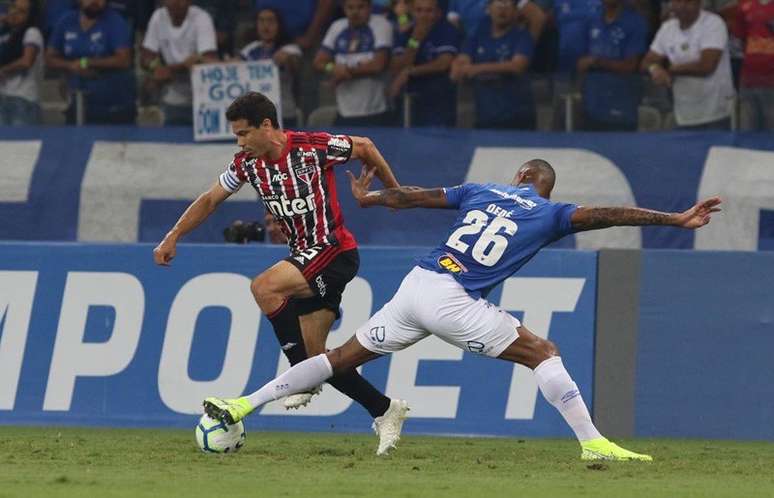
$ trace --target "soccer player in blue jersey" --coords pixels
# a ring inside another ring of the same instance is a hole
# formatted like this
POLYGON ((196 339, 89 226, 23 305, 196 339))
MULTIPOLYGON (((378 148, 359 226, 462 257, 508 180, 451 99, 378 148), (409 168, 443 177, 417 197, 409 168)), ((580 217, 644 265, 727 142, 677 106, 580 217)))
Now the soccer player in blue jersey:
POLYGON ((402 187, 370 192, 368 188, 374 173, 364 171, 358 179, 350 173, 353 194, 362 207, 380 205, 398 209, 417 207, 459 209, 459 215, 444 242, 419 262, 405 278, 394 297, 342 346, 299 363, 249 396, 236 399, 207 398, 204 403, 206 413, 232 424, 265 403, 319 385, 335 373, 361 365, 382 355, 402 350, 432 334, 461 349, 521 364, 530 368, 543 395, 560 413, 579 439, 583 460, 652 460, 651 456, 627 451, 604 438, 595 427, 576 384, 565 369, 556 347, 551 341, 536 336, 511 315, 486 300, 487 293, 522 267, 544 246, 570 233, 616 226, 665 225, 695 229, 708 223, 712 213, 719 211, 720 198, 705 199, 682 213, 667 213, 631 207, 584 207, 549 200, 555 181, 554 169, 545 161, 536 158, 521 166, 511 185, 487 184, 467 184, 451 188, 426 189, 415 187, 402 187))

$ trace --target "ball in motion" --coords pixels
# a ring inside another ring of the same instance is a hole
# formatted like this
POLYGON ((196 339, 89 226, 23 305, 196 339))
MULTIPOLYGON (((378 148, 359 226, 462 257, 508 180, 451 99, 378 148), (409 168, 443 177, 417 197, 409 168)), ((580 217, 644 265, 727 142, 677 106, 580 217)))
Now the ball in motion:
POLYGON ((245 444, 246 434, 244 426, 241 421, 233 425, 229 425, 222 421, 214 419, 205 414, 200 419, 195 429, 195 436, 197 444, 202 451, 209 453, 232 453, 237 451, 245 444))

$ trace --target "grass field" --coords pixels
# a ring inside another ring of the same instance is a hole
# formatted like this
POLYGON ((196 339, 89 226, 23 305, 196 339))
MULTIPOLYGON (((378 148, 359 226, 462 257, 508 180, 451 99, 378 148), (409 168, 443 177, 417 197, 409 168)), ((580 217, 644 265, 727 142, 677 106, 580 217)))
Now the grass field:
POLYGON ((478 439, 404 436, 397 451, 386 459, 373 455, 376 439, 368 435, 277 433, 248 433, 247 443, 240 453, 226 456, 201 454, 193 440, 193 431, 183 431, 0 427, 0 497, 194 497, 285 496, 324 497, 333 496, 356 497, 554 497, 718 497, 723 496, 774 497, 774 444, 754 442, 659 440, 623 441, 634 450, 653 454, 654 463, 615 463, 593 464, 580 461, 577 443, 567 440, 478 439))

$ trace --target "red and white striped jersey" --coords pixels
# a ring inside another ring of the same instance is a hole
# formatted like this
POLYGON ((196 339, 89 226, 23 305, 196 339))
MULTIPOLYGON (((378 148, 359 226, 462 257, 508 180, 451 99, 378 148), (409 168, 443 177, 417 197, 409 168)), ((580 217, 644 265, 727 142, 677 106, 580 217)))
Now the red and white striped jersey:
POLYGON ((288 141, 279 160, 275 161, 252 157, 243 152, 237 153, 220 178, 220 185, 229 192, 235 192, 245 183, 251 184, 261 197, 268 211, 274 215, 288 239, 288 245, 292 254, 297 254, 313 246, 339 245, 343 251, 358 247, 354 237, 344 226, 342 213, 337 196, 333 166, 349 160, 353 146, 350 136, 290 131, 284 131, 288 141))

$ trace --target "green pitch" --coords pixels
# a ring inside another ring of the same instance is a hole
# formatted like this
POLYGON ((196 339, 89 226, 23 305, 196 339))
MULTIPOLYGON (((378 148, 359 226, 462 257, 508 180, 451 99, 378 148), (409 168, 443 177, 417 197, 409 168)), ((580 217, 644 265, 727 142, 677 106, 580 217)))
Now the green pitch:
POLYGON ((397 451, 390 457, 378 458, 373 454, 377 439, 368 435, 268 433, 248 432, 246 447, 237 455, 203 455, 194 444, 193 431, 173 431, 0 427, 0 497, 187 497, 293 496, 317 498, 331 496, 358 497, 580 497, 663 497, 774 496, 774 444, 755 442, 656 440, 622 441, 629 449, 654 455, 655 463, 581 463, 577 443, 566 440, 477 439, 404 436, 397 451))

